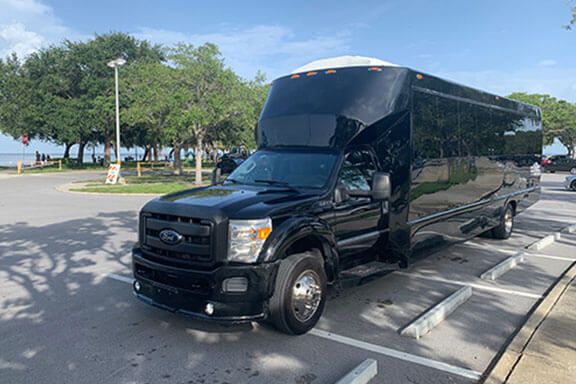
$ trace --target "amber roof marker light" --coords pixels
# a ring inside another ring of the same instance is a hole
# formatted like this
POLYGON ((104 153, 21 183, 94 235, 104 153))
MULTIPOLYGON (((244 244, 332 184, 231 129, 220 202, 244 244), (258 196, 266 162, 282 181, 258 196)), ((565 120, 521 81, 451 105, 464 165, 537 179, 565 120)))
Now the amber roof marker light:
POLYGON ((420 74, 418 74, 417 73, 416 78, 420 80, 421 79, 424 77, 420 74))
POLYGON ((371 71, 382 71, 382 68, 378 67, 369 67, 368 70, 371 71))
POLYGON ((317 72, 313 71, 309 72, 308 71, 307 76, 313 76, 317 74, 317 72))
POLYGON ((325 73, 327 74, 331 74, 336 73, 336 70, 332 69, 328 69, 330 70, 326 70, 325 73))
POLYGON ((298 78, 301 76, 298 74, 294 74, 289 77, 292 79, 298 78))

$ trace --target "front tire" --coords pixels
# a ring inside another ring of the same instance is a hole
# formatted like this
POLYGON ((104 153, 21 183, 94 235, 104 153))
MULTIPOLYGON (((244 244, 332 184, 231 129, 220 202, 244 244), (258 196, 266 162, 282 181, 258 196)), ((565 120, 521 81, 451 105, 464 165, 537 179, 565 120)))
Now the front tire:
POLYGON ((576 180, 575 180, 571 182, 570 187, 571 190, 576 191, 576 180))
POLYGON ((277 275, 274 294, 270 300, 270 318, 275 327, 284 333, 296 335, 305 333, 314 327, 322 315, 326 300, 326 276, 324 270, 322 258, 318 255, 308 252, 290 256, 282 261, 277 275))
POLYGON ((513 230, 514 224, 514 209, 511 204, 507 204, 505 211, 501 218, 500 224, 492 230, 492 234, 494 238, 499 239, 508 239, 511 235, 513 230))

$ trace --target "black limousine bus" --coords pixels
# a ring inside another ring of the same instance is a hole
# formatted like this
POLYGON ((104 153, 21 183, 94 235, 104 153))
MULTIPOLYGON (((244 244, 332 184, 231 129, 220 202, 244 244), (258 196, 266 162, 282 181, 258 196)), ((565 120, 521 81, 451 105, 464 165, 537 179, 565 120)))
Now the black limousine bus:
POLYGON ((483 234, 506 240, 513 230, 514 217, 536 202, 540 196, 541 118, 539 108, 446 81, 417 71, 368 58, 346 57, 317 61, 273 82, 256 130, 258 151, 236 168, 223 182, 158 198, 145 205, 140 213, 139 242, 133 250, 134 295, 152 305, 198 318, 236 322, 270 320, 278 329, 291 334, 305 333, 316 324, 325 306, 327 285, 341 286, 375 273, 383 273, 407 266, 412 258, 430 249, 483 234))

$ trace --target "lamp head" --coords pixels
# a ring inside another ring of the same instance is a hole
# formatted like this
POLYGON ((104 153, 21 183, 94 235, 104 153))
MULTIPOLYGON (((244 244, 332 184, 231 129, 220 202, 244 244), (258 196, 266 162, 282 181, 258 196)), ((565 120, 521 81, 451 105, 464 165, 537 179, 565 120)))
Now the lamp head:
POLYGON ((118 58, 116 59, 111 61, 107 63, 108 66, 112 68, 115 68, 123 65, 126 64, 126 60, 122 58, 118 58))

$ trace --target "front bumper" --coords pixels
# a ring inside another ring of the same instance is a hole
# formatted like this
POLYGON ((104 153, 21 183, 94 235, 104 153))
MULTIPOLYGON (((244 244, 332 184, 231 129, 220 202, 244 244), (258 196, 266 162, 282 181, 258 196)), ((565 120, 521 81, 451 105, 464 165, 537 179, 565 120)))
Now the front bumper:
POLYGON ((142 255, 140 249, 133 249, 133 270, 135 281, 140 284, 137 292, 133 285, 133 292, 136 297, 149 304, 166 310, 197 318, 211 321, 240 323, 264 319, 267 314, 267 302, 273 292, 278 263, 270 263, 254 265, 242 265, 238 266, 224 265, 209 271, 199 270, 193 270, 164 265, 145 259, 142 255), (249 283, 246 292, 236 293, 224 292, 222 288, 222 282, 229 277, 245 277, 249 283), (213 312, 208 315, 206 308, 208 304, 212 304, 213 312))

